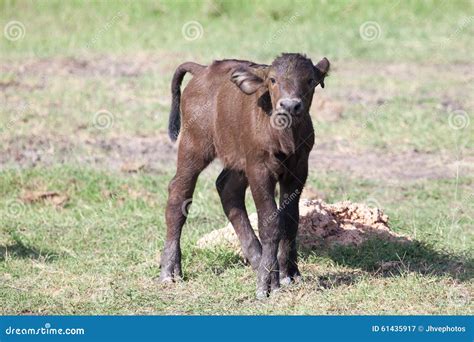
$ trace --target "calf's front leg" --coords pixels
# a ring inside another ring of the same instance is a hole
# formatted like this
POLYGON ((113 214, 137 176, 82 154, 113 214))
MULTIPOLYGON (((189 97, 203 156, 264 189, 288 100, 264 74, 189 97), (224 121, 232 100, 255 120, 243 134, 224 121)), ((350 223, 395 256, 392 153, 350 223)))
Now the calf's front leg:
POLYGON ((282 233, 282 237, 279 245, 278 256, 281 283, 286 286, 292 282, 297 282, 301 276, 297 264, 297 247, 296 240, 299 221, 299 202, 302 191, 308 175, 308 159, 306 154, 296 162, 293 171, 286 173, 279 182, 280 186, 280 219, 279 223, 282 233))
POLYGON ((250 186, 257 210, 259 235, 262 247, 262 253, 259 265, 257 271, 257 286, 256 295, 258 299, 266 298, 269 292, 277 290, 280 286, 279 281, 279 267, 277 257, 279 242, 281 238, 281 234, 278 222, 278 211, 274 196, 275 192, 276 179, 264 165, 255 164, 247 173, 250 186))

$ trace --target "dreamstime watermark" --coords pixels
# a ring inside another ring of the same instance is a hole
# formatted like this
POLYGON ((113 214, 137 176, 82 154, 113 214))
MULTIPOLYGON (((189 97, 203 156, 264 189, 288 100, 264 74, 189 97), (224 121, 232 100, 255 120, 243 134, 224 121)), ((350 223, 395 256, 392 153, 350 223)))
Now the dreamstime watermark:
POLYGON ((274 128, 278 130, 282 130, 291 127, 292 123, 292 118, 290 114, 282 113, 274 113, 270 118, 270 125, 274 128))
POLYGON ((263 47, 264 48, 268 47, 271 43, 278 39, 283 33, 284 32, 288 30, 288 29, 295 21, 300 15, 299 13, 295 13, 295 14, 286 20, 272 36, 268 40, 264 42, 263 47))
POLYGON ((98 111, 94 114, 93 121, 93 126, 99 130, 103 130, 111 128, 114 123, 115 119, 114 115, 109 111, 104 109, 98 111))
POLYGON ((12 20, 7 23, 4 28, 4 35, 6 39, 12 41, 16 41, 20 40, 25 37, 26 31, 25 27, 22 22, 14 20, 12 20))
POLYGON ((190 119, 185 122, 181 125, 180 130, 186 130, 188 129, 195 124, 199 126, 199 121, 201 117, 202 114, 210 111, 211 109, 211 102, 207 101, 203 106, 199 106, 196 110, 190 113, 190 119))
POLYGON ((388 102, 384 101, 383 102, 378 104, 374 111, 369 112, 368 116, 368 120, 370 120, 372 121, 377 119, 384 114, 387 110, 388 106, 388 102))
POLYGON ((204 31, 203 26, 197 21, 187 21, 182 27, 182 34, 185 39, 189 41, 193 41, 202 38, 204 31))
POLYGON ((16 112, 16 116, 10 118, 6 124, 0 126, 0 133, 4 131, 9 130, 19 121, 23 118, 23 115, 27 112, 31 105, 27 102, 22 102, 14 111, 16 112))
POLYGON ((447 296, 450 302, 453 303, 458 306, 464 306, 470 303, 471 299, 471 297, 469 291, 465 288, 463 287, 459 289, 455 289, 453 288, 448 290, 447 296))
POLYGON ((382 31, 380 25, 375 21, 366 21, 360 25, 359 30, 360 37, 364 40, 369 41, 373 41, 381 37, 382 33, 382 31))
POLYGON ((124 16, 121 12, 116 12, 118 13, 114 16, 104 24, 102 26, 99 30, 96 31, 94 35, 90 41, 86 46, 88 48, 96 44, 99 38, 112 27, 111 26, 124 16))
POLYGON ((467 26, 471 25, 474 21, 474 16, 464 17, 463 19, 454 32, 449 35, 449 37, 444 38, 443 43, 447 43, 451 40, 456 36, 460 34, 467 26))
POLYGON ((50 323, 45 323, 44 327, 34 328, 18 328, 10 326, 5 329, 5 334, 8 335, 85 335, 85 328, 53 328, 50 323))
POLYGON ((114 292, 112 288, 108 287, 108 288, 101 289, 92 295, 91 298, 93 301, 99 304, 104 304, 110 301, 111 301, 114 296, 114 292))
MULTIPOLYGON (((180 126, 178 131, 174 133, 174 139, 178 139, 179 135, 189 129, 193 126, 195 125, 200 126, 199 122, 201 117, 203 113, 209 112, 211 108, 211 104, 210 102, 206 102, 203 106, 201 106, 196 110, 190 113, 189 119, 184 122, 180 122, 180 126)), ((183 139, 190 140, 190 136, 185 134, 183 139)), ((205 146, 205 149, 210 148, 212 144, 208 145, 210 146, 205 146)), ((187 141, 186 144, 191 142, 192 141, 187 141)))
POLYGON ((377 199, 373 198, 369 197, 371 198, 367 198, 363 201, 365 205, 369 207, 370 208, 377 209, 381 209, 382 207, 380 203, 377 199))
POLYGON ((449 115, 448 119, 448 123, 451 128, 455 130, 460 130, 468 127, 470 123, 470 119, 468 113, 462 110, 453 110, 449 115))
POLYGON ((262 224, 267 225, 272 221, 276 219, 280 212, 282 212, 287 206, 298 198, 301 192, 297 189, 289 195, 285 195, 283 201, 281 201, 280 207, 264 220, 262 224))
POLYGON ((193 201, 193 200, 194 199, 190 198, 184 201, 181 207, 181 210, 184 216, 188 218, 192 218, 197 217, 203 212, 203 208, 200 206, 196 206, 196 205, 192 206, 193 201), (193 208, 191 211, 191 205, 193 208))
MULTIPOLYGON (((361 125, 361 130, 367 129, 371 125, 375 125, 377 121, 380 117, 386 113, 389 104, 390 103, 385 101, 381 103, 374 109, 376 110, 371 110, 367 109, 365 112, 365 117, 362 122, 361 125)), ((360 130, 356 129, 355 129, 350 132, 350 134, 349 138, 354 139, 360 134, 360 130)))
POLYGON ((20 120, 17 118, 10 118, 7 123, 3 125, 0 125, 0 133, 4 132, 5 131, 9 130, 20 120))
POLYGON ((22 201, 18 200, 14 199, 16 200, 11 200, 6 203, 6 213, 7 217, 13 218, 17 218, 23 214, 26 210, 26 206, 25 205, 22 201))

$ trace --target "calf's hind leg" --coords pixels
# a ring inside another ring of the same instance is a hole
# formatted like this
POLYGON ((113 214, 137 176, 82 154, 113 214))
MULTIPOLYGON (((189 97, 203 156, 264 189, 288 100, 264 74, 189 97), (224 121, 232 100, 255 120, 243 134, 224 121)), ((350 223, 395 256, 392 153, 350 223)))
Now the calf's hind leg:
POLYGON ((178 151, 177 172, 171 181, 168 188, 169 193, 166 210, 166 218, 167 232, 165 245, 161 257, 161 267, 160 280, 164 282, 172 281, 182 277, 180 240, 182 228, 186 220, 187 214, 187 205, 192 198, 196 183, 199 175, 211 161, 192 144, 185 144, 182 139, 178 151))
POLYGON ((216 185, 221 201, 225 213, 235 230, 241 244, 244 256, 250 263, 254 269, 258 269, 262 250, 261 245, 257 237, 250 224, 245 205, 245 192, 248 185, 247 179, 244 173, 228 169, 224 169, 217 178, 216 185))

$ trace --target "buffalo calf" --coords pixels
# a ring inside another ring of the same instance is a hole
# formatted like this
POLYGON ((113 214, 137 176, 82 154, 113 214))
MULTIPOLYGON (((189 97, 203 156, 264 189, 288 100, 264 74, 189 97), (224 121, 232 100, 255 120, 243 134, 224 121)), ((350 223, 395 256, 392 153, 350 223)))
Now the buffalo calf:
POLYGON ((169 133, 172 140, 178 139, 178 153, 176 174, 169 184, 169 196, 166 209, 167 234, 161 261, 161 281, 171 281, 182 276, 180 240, 182 228, 186 220, 187 206, 191 201, 198 175, 217 157, 222 161, 224 168, 215 183, 226 215, 232 224, 240 241, 244 255, 257 272, 257 298, 265 298, 270 291, 278 290, 281 282, 287 284, 297 279, 300 275, 297 265, 296 237, 299 219, 298 202, 308 174, 308 157, 314 143, 314 132, 309 112, 315 87, 319 84, 322 88, 331 63, 325 57, 314 66, 310 59, 301 54, 289 53, 277 57, 271 65, 257 64, 249 61, 237 60, 214 61, 209 67, 187 61, 176 69, 172 82, 172 106, 169 124, 169 133), (255 234, 250 224, 245 205, 245 192, 249 185, 257 209, 259 239, 255 234), (193 76, 181 95, 180 88, 184 75, 189 71, 193 76), (275 189, 277 182, 280 187, 279 207, 275 200, 275 189))

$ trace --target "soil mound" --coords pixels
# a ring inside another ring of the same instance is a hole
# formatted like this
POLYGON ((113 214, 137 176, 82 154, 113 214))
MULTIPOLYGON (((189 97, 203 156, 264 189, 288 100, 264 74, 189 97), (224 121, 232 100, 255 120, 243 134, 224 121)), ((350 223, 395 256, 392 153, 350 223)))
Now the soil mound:
MULTIPOLYGON (((389 219, 382 209, 369 207, 365 204, 346 201, 329 204, 320 199, 312 200, 301 199, 300 204, 300 220, 297 240, 300 248, 309 249, 317 247, 338 245, 349 246, 357 246, 371 238, 378 238, 392 241, 403 242, 411 241, 409 238, 395 233, 389 229, 389 219)), ((230 248, 241 255, 240 243, 230 222, 226 227, 211 232, 198 239, 197 246, 202 249, 207 248, 223 247, 230 248)), ((252 226, 258 235, 257 224, 257 214, 253 213, 249 217, 252 226)))

